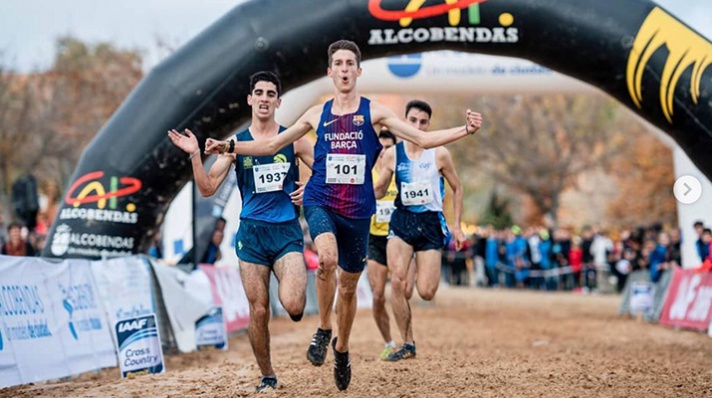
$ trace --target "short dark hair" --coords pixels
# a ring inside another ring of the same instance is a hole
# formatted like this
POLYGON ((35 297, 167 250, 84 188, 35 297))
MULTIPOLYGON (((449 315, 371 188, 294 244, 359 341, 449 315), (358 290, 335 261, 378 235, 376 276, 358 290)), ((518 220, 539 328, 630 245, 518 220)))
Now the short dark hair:
POLYGON ((429 119, 430 118, 432 117, 432 110, 430 106, 427 102, 419 100, 411 100, 411 101, 407 103, 405 112, 406 116, 410 110, 414 108, 423 112, 427 113, 429 119))
POLYGON ((272 83, 276 86, 278 98, 282 95, 281 83, 279 77, 275 73, 268 71, 259 71, 250 76, 250 94, 254 91, 255 87, 258 82, 263 81, 272 83))
POLYGON ((9 224, 7 228, 7 231, 9 231, 14 228, 20 229, 21 230, 23 226, 24 225, 18 222, 13 222, 9 224))
POLYGON ((359 48, 357 44, 352 41, 346 40, 339 40, 332 43, 328 48, 328 59, 329 67, 331 67, 332 62, 334 53, 340 50, 346 50, 350 51, 355 54, 356 57, 357 67, 360 67, 361 57, 361 53, 359 48))
POLYGON ((704 225, 705 224, 701 221, 699 220, 697 221, 692 225, 696 228, 697 227, 703 227, 704 225))
POLYGON ((705 234, 705 233, 708 234, 712 234, 712 229, 708 228, 704 228, 702 233, 705 234))
POLYGON ((397 142, 396 137, 391 131, 384 129, 379 132, 378 137, 379 139, 383 138, 384 139, 390 139, 395 143, 397 142))

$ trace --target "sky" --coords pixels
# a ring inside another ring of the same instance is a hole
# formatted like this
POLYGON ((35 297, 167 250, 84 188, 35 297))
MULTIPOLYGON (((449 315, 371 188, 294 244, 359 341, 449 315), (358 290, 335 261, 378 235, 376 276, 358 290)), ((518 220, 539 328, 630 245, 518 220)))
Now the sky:
MULTIPOLYGON (((175 48, 187 42, 243 0, 127 0, 123 1, 89 0, 0 0, 0 52, 4 63, 14 69, 23 72, 46 68, 50 65, 54 56, 55 42, 58 37, 69 34, 86 42, 109 41, 122 48, 134 48, 143 50, 145 70, 149 69, 159 63, 168 53, 158 45, 159 40, 175 48)), ((712 39, 712 0, 657 0, 660 5, 708 38, 712 39)))

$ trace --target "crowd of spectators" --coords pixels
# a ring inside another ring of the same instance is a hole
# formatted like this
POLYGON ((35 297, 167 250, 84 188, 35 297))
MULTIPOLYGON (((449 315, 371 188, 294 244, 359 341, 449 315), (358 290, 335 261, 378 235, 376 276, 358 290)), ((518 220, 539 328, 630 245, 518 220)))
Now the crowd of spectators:
MULTIPOLYGON (((578 231, 562 228, 553 231, 543 228, 530 227, 525 230, 516 225, 509 228, 497 230, 491 226, 479 229, 460 251, 455 251, 451 244, 443 254, 443 281, 455 285, 468 285, 472 282, 489 287, 525 288, 547 290, 576 290, 584 292, 622 290, 629 274, 637 270, 649 271, 652 282, 657 282, 663 273, 681 265, 681 235, 678 228, 665 229, 658 225, 610 232, 604 228, 587 226, 578 231)), ((710 254, 710 242, 712 235, 702 222, 695 223, 697 252, 699 262, 712 261, 710 254)))

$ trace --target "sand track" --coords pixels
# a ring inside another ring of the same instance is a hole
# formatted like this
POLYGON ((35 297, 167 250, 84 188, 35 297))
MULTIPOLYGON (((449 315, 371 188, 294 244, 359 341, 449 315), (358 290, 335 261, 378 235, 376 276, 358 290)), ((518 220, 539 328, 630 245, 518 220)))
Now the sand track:
MULTIPOLYGON (((283 319, 272 320, 272 359, 282 387, 269 395, 284 397, 341 397, 345 396, 410 397, 695 397, 712 396, 712 341, 705 334, 673 330, 616 316, 619 296, 588 296, 510 291, 442 288, 434 304, 413 303, 418 358, 397 363, 386 363, 376 359, 383 345, 369 310, 359 311, 351 341, 353 374, 351 386, 346 393, 339 392, 334 385, 332 373, 333 358, 330 352, 324 366, 316 369, 306 361, 305 351, 318 321, 315 316, 296 323, 283 319)), ((245 335, 233 337, 228 352, 203 352, 167 357, 167 374, 121 380, 117 369, 109 369, 97 374, 86 374, 70 382, 27 385, 0 390, 0 397, 229 397, 253 396, 259 373, 245 335)), ((392 321, 393 336, 398 335, 392 321)))

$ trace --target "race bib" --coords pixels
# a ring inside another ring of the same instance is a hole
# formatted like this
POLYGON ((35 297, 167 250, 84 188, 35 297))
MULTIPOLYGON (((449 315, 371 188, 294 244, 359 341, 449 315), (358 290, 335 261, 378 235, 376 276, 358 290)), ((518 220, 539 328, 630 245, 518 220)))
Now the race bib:
POLYGON ((377 201, 376 221, 380 223, 385 223, 390 222, 391 216, 396 207, 392 201, 377 201))
POLYGON ((336 154, 327 154, 326 169, 327 172, 326 179, 326 184, 342 184, 361 185, 365 183, 366 155, 336 154))
POLYGON ((434 199, 432 188, 429 184, 422 182, 415 182, 411 183, 401 182, 401 201, 404 205, 409 206, 425 205, 433 201, 434 199))
POLYGON ((255 183, 255 193, 264 193, 282 190, 284 182, 291 166, 291 163, 269 163, 271 164, 259 165, 254 165, 252 169, 255 183))

